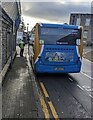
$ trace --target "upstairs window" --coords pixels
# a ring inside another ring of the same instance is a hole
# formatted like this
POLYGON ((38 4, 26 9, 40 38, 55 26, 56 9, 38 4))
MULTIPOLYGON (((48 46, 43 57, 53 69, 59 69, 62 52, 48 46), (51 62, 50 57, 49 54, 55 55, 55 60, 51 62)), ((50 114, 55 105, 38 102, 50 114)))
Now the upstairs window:
POLYGON ((76 25, 80 25, 80 18, 77 18, 76 25))
POLYGON ((89 26, 90 24, 90 18, 86 18, 85 26, 89 26))
POLYGON ((88 31, 84 31, 84 39, 87 39, 88 35, 88 31))

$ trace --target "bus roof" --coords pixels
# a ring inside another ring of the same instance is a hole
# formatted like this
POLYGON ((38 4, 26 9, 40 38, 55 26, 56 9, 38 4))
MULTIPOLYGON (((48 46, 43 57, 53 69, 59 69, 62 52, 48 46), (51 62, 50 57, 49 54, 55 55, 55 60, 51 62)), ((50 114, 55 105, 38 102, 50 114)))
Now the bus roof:
POLYGON ((38 24, 42 27, 61 27, 65 29, 80 29, 80 26, 73 25, 65 24, 53 24, 47 23, 49 24, 45 23, 40 23, 38 24))

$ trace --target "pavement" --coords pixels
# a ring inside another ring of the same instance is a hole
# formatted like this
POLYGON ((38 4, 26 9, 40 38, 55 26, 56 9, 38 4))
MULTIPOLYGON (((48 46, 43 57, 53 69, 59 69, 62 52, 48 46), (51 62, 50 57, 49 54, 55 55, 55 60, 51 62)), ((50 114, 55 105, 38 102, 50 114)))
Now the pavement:
POLYGON ((84 55, 83 53, 83 58, 85 58, 92 62, 93 62, 93 51, 90 51, 86 52, 84 55))
POLYGON ((39 93, 38 86, 35 81, 35 79, 33 75, 33 73, 30 68, 29 70, 28 59, 28 50, 27 46, 25 46, 24 57, 20 57, 19 52, 19 47, 17 47, 17 54, 15 59, 13 63, 12 69, 9 70, 3 82, 2 93, 2 118, 44 118, 44 114, 42 110, 42 108, 39 97, 39 93))

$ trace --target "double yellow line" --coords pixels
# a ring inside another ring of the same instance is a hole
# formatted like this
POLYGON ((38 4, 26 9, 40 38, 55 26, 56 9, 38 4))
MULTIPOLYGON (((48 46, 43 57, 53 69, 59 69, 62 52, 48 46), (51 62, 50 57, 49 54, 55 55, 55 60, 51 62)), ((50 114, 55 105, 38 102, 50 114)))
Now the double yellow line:
MULTIPOLYGON (((40 99, 43 109, 45 116, 46 120, 48 118, 50 118, 49 112, 48 111, 47 106, 45 102, 44 98, 41 92, 40 93, 40 99)), ((50 101, 48 101, 48 104, 52 113, 53 117, 58 120, 59 120, 57 113, 54 107, 52 102, 50 101)), ((45 88, 43 83, 41 82, 40 81, 40 85, 46 98, 49 98, 49 96, 45 88)))

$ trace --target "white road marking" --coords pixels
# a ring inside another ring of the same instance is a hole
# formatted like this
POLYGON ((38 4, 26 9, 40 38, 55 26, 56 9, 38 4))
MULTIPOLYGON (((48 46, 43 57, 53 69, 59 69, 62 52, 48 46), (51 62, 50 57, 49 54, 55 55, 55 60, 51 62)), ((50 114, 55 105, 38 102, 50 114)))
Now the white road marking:
POLYGON ((82 58, 88 62, 93 63, 93 62, 85 58, 82 58))
POLYGON ((72 80, 69 76, 69 80, 73 82, 73 78, 72 80))
POLYGON ((84 90, 81 86, 77 84, 78 87, 82 90, 84 90))
MULTIPOLYGON (((84 91, 84 90, 81 86, 77 84, 77 85, 80 89, 84 91)), ((88 94, 92 99, 93 97, 91 94, 88 94)))
POLYGON ((88 53, 92 51, 90 50, 91 51, 87 51, 83 53, 83 55, 88 53))
POLYGON ((83 59, 91 63, 91 61, 83 57, 83 59))
POLYGON ((85 86, 82 86, 86 91, 91 92, 93 91, 93 87, 92 89, 90 86, 83 85, 85 86))
POLYGON ((85 75, 87 77, 92 80, 93 80, 93 78, 88 75, 85 73, 81 71, 81 74, 85 75))
MULTIPOLYGON (((84 91, 84 90, 81 86, 77 84, 77 85, 80 89, 84 91)), ((93 97, 91 94, 88 94, 92 99, 93 97)))
POLYGON ((90 93, 89 95, 92 99, 93 97, 90 93))

